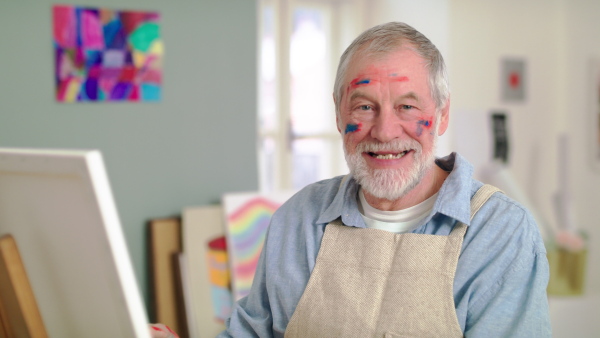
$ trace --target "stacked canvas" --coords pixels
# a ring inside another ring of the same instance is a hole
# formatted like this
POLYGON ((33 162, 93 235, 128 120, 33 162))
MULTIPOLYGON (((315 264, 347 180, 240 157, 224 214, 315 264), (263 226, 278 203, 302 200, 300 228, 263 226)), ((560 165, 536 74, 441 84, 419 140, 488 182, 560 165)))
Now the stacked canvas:
POLYGON ((231 193, 223 196, 221 206, 208 206, 187 208, 183 211, 182 224, 183 251, 187 261, 190 311, 188 323, 191 337, 213 337, 224 329, 224 320, 229 316, 233 302, 248 294, 271 217, 277 208, 291 196, 291 191, 271 194, 249 193, 231 193))

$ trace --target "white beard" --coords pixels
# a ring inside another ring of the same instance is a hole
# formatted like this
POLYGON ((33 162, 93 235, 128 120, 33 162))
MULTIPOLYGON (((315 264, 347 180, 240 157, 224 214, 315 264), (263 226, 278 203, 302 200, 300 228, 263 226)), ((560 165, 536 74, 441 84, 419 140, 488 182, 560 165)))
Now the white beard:
POLYGON ((386 199, 392 201, 396 200, 404 196, 418 185, 425 175, 434 164, 435 158, 435 151, 437 143, 437 122, 434 128, 434 136, 432 148, 428 153, 423 153, 422 146, 415 139, 401 140, 395 140, 391 142, 385 143, 365 141, 357 144, 356 149, 351 153, 344 143, 344 151, 347 164, 353 177, 365 191, 378 198, 386 199), (367 152, 375 152, 380 151, 394 153, 399 153, 406 150, 413 150, 412 155, 414 159, 414 165, 410 168, 384 169, 373 169, 368 166, 366 161, 361 154, 367 152))

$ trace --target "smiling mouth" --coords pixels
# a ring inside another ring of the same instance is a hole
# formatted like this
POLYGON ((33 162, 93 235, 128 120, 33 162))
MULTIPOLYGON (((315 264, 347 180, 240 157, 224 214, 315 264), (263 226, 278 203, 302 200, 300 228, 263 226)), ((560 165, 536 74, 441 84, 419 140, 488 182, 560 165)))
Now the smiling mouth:
POLYGON ((409 153, 409 150, 399 153, 380 153, 368 152, 368 155, 374 158, 379 159, 386 160, 395 159, 399 159, 401 158, 408 153, 409 153))

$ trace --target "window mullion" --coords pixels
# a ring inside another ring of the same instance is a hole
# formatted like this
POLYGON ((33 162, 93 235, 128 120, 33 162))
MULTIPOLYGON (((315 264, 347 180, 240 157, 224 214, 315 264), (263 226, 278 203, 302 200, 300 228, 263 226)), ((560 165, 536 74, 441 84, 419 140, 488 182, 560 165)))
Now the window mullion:
POLYGON ((291 0, 279 0, 278 17, 278 30, 277 45, 279 58, 278 67, 279 100, 278 103, 278 130, 279 130, 277 142, 278 162, 278 178, 277 187, 280 189, 291 189, 292 185, 292 175, 293 175, 291 146, 289 137, 290 133, 291 100, 290 73, 290 47, 291 25, 291 0))

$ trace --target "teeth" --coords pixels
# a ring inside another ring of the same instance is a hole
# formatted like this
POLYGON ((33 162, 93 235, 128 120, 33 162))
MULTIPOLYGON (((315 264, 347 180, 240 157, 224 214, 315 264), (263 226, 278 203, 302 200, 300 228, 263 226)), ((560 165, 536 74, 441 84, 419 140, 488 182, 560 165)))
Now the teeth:
POLYGON ((380 154, 375 154, 374 157, 378 159, 398 159, 402 157, 407 153, 405 152, 400 153, 395 155, 391 154, 384 154, 386 155, 380 154))

